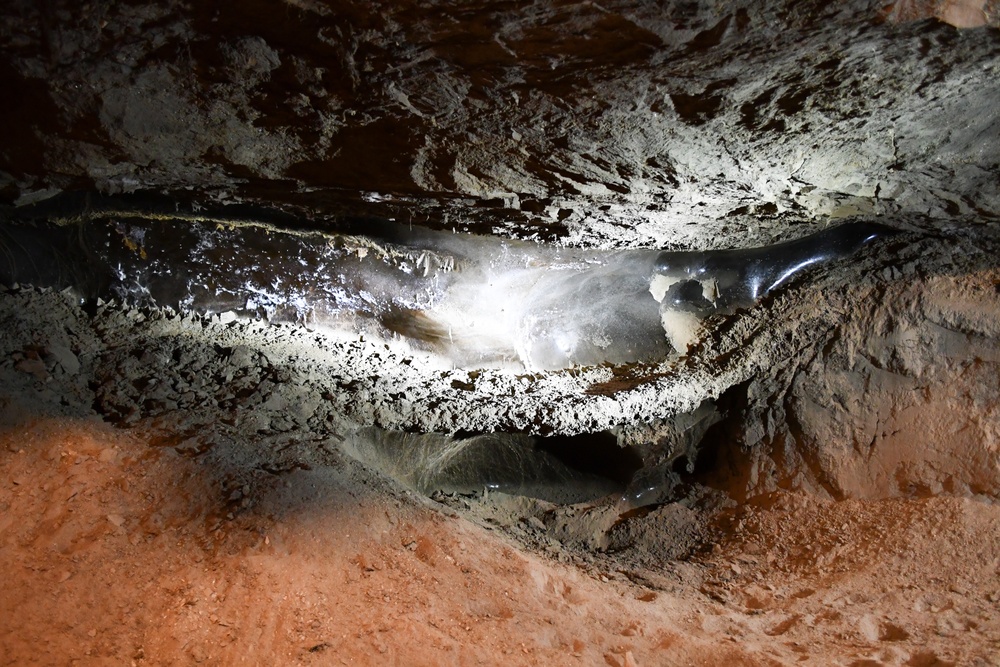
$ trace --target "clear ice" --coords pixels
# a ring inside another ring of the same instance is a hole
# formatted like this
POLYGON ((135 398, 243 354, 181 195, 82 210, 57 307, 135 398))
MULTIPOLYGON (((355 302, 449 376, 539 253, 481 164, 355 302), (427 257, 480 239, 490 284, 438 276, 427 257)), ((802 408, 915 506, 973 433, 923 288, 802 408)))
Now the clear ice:
POLYGON ((540 370, 606 363, 651 362, 686 353, 706 317, 750 307, 809 268, 850 255, 869 242, 892 232, 887 227, 865 223, 843 224, 794 241, 751 249, 692 252, 569 249, 490 237, 412 229, 388 223, 365 223, 363 235, 286 232, 253 226, 135 218, 91 221, 74 225, 9 225, 0 230, 0 282, 75 289, 83 299, 114 298, 135 306, 164 306, 207 314, 232 312, 238 315, 406 340, 415 348, 440 357, 447 364, 462 367, 512 366, 540 370))

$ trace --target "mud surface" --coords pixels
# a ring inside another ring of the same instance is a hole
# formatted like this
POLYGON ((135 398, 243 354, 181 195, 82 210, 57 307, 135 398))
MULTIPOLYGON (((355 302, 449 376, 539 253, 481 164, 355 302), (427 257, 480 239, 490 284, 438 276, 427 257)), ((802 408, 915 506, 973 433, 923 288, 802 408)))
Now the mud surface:
MULTIPOLYGON (((494 524, 478 525, 394 488, 338 457, 308 457, 309 469, 264 470, 217 454, 193 459, 140 431, 120 431, 90 419, 11 418, 11 403, 4 404, 1 560, 7 575, 0 599, 4 664, 361 664, 555 664, 936 665, 994 664, 998 638, 997 529, 997 506, 957 498, 831 503, 780 492, 735 512, 711 515, 676 504, 650 514, 665 552, 651 565, 600 554, 585 557, 553 540, 542 553, 530 553, 494 524)), ((529 519, 506 529, 538 535, 529 519)))

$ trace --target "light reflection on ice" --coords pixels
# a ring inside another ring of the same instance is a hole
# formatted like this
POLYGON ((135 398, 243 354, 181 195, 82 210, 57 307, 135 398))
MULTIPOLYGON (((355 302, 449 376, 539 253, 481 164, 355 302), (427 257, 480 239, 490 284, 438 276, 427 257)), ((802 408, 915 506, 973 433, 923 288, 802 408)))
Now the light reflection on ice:
POLYGON ((283 233, 251 226, 202 225, 189 222, 134 219, 86 223, 81 227, 12 228, 3 239, 6 265, 0 264, 0 279, 7 283, 20 282, 76 287, 89 296, 114 297, 138 306, 166 306, 209 314, 234 312, 237 316, 286 321, 391 340, 399 337, 448 364, 464 367, 511 366, 536 370, 595 364, 655 361, 686 353, 706 317, 746 308, 808 267, 848 255, 890 230, 873 224, 840 225, 802 239, 763 248, 706 252, 612 251, 569 249, 501 239, 373 224, 370 236, 283 233), (58 267, 47 273, 36 268, 45 261, 58 267))

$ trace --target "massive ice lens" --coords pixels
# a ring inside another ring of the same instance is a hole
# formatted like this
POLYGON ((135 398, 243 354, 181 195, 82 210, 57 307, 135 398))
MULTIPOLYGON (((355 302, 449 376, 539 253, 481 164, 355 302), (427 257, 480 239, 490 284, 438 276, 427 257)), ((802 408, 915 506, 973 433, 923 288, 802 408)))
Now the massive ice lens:
POLYGON ((383 223, 366 224, 366 235, 293 233, 249 225, 211 224, 136 218, 92 221, 77 225, 8 226, 1 231, 0 280, 8 285, 19 282, 77 289, 83 298, 115 298, 137 306, 167 306, 182 310, 301 322, 310 326, 406 340, 413 347, 459 367, 516 366, 531 369, 555 369, 581 365, 654 361, 685 353, 706 316, 748 307, 807 268, 848 255, 890 230, 875 224, 845 224, 794 241, 761 248, 701 252, 611 251, 568 249, 489 237, 411 229, 383 223))

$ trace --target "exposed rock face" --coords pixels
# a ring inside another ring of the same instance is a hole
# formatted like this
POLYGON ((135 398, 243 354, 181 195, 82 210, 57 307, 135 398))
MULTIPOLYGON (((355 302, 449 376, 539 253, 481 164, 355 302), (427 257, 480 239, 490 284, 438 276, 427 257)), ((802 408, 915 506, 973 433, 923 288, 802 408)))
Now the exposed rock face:
POLYGON ((735 408, 729 419, 715 427, 704 440, 711 481, 744 498, 783 489, 805 490, 835 499, 927 496, 945 493, 995 496, 1000 484, 1000 432, 997 411, 1000 395, 997 341, 1000 334, 1000 278, 992 240, 951 237, 924 241, 900 254, 898 262, 862 278, 860 283, 808 299, 798 306, 827 313, 827 317, 809 323, 804 311, 786 313, 787 331, 801 340, 797 353, 771 370, 733 388, 720 403, 720 409, 735 408))
POLYGON ((545 664, 936 665, 995 664, 1000 625, 1000 97, 1000 0, 735 0, 681 1, 249 0, 245 2, 6 0, 0 4, 0 572, 0 652, 10 663, 260 664, 545 664), (465 291, 450 314, 493 300, 480 332, 496 337, 498 321, 535 308, 545 362, 526 369, 466 363, 473 355, 430 364, 428 348, 455 346, 453 318, 428 319, 433 296, 470 275, 492 289, 465 291), (325 298, 329 312, 354 308, 371 328, 318 331, 309 318, 325 298), (596 315, 584 348, 561 336, 567 314, 596 315), (602 272, 607 257, 644 257, 652 275, 602 272), (650 329, 674 334, 654 341, 628 323, 642 297, 650 329), (607 356, 606 332, 630 335, 625 356, 607 356), (742 251, 824 230, 811 241, 742 251), (496 279, 499 267, 520 271, 521 282, 496 279), (492 233, 487 240, 426 229, 492 233))
POLYGON ((971 3, 897 3, 859 2, 794 2, 517 4, 258 2, 220 9, 184 4, 6 3, 0 23, 0 78, 11 99, 2 111, 5 199, 25 204, 67 188, 116 193, 150 190, 207 202, 245 201, 295 207, 301 212, 401 216, 431 224, 593 244, 674 247, 747 245, 789 235, 783 225, 849 216, 918 213, 933 219, 1000 215, 1000 134, 994 82, 1000 77, 1000 33, 988 26, 964 31, 928 18, 935 13, 961 26, 998 20, 994 6, 971 3))
MULTIPOLYGON (((199 452, 228 439, 270 439, 279 452, 292 443, 322 445, 382 435, 350 436, 365 427, 439 433, 509 431, 572 435, 614 428, 620 445, 629 445, 647 470, 631 481, 632 504, 657 504, 672 496, 686 467, 696 473, 692 479, 743 500, 778 490, 805 491, 838 499, 950 493, 995 496, 1000 486, 1000 367, 999 233, 992 224, 919 240, 903 237, 884 242, 878 250, 765 299, 760 306, 715 318, 686 358, 657 364, 587 368, 537 374, 500 370, 445 370, 378 343, 333 337, 306 329, 103 304, 89 317, 67 295, 20 290, 0 295, 0 324, 5 332, 0 358, 6 386, 39 396, 46 409, 87 414, 92 408, 115 423, 167 429, 179 450, 199 452)), ((463 475, 487 474, 495 465, 488 455, 477 455, 463 475)), ((440 438, 439 452, 465 447, 462 435, 440 438)), ((440 476, 438 470, 407 470, 408 475, 440 476)), ((515 447, 498 445, 498 457, 515 447)))

